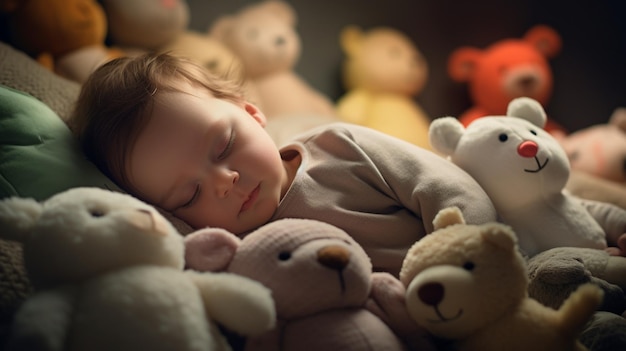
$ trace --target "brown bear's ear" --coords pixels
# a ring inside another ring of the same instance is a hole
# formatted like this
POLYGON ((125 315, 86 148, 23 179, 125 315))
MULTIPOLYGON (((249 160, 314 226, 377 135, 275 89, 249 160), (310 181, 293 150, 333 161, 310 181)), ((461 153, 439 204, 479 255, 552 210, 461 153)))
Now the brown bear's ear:
POLYGON ((363 35, 362 29, 360 27, 353 25, 349 25, 342 30, 340 34, 340 41, 341 47, 343 51, 346 56, 351 57, 356 56, 356 52, 357 52, 361 42, 363 35))
POLYGON ((556 56, 561 48, 561 39, 558 33, 550 27, 543 25, 538 25, 531 28, 524 36, 524 40, 529 43, 545 56, 549 58, 556 56))
POLYGON ((458 207, 454 206, 440 210, 433 220, 434 230, 440 229, 456 224, 466 224, 461 211, 458 207))
POLYGON ((471 47, 462 47, 455 50, 450 56, 448 63, 448 73, 453 80, 460 82, 465 82, 471 79, 475 71, 479 60, 482 55, 482 51, 479 49, 471 47))
POLYGON ((484 225, 484 229, 480 232, 484 240, 501 248, 507 250, 513 250, 517 244, 517 238, 515 234, 511 228, 505 225, 497 223, 489 223, 484 225))

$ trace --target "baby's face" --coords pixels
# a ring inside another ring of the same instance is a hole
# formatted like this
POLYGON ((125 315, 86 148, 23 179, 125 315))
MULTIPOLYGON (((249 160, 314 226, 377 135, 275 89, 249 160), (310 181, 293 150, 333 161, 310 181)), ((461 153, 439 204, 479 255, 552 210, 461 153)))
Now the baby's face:
POLYGON ((127 169, 131 184, 145 200, 172 212, 195 228, 210 226, 220 227, 238 234, 255 228, 269 220, 275 211, 282 196, 289 186, 287 174, 275 143, 264 130, 265 117, 256 107, 248 103, 239 104, 214 97, 204 89, 189 86, 185 90, 190 93, 167 92, 159 93, 149 122, 139 136, 131 153, 127 169))

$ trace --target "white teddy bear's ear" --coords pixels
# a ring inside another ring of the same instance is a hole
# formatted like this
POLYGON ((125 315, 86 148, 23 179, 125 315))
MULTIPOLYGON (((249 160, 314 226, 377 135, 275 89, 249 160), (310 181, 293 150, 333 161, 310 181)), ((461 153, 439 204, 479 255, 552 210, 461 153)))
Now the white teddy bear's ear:
POLYGON ((429 128, 429 141, 434 150, 446 156, 453 154, 460 139, 466 130, 459 120, 453 117, 441 117, 443 118, 438 118, 432 121, 429 128))
POLYGON ((433 220, 434 230, 437 230, 451 225, 458 224, 466 224, 462 213, 460 209, 456 207, 451 207, 440 210, 433 220))
POLYGON ((0 229, 0 238, 20 242, 24 242, 27 235, 37 221, 42 212, 42 205, 34 199, 28 198, 11 197, 0 201, 0 229))
POLYGON ((512 100, 509 104, 507 110, 507 116, 517 117, 524 119, 541 128, 544 128, 547 120, 546 114, 543 108, 539 102, 531 98, 525 97, 521 97, 512 100))

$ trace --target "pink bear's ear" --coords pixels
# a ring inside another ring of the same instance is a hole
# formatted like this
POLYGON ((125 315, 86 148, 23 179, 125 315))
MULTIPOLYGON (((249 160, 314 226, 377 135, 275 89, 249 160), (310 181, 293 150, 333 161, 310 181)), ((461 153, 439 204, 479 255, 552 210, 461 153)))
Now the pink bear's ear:
POLYGON ((228 266, 232 260, 241 242, 239 238, 233 234, 223 229, 217 228, 206 228, 193 232, 185 237, 185 258, 186 268, 201 271, 209 271, 213 272, 224 271, 228 266))

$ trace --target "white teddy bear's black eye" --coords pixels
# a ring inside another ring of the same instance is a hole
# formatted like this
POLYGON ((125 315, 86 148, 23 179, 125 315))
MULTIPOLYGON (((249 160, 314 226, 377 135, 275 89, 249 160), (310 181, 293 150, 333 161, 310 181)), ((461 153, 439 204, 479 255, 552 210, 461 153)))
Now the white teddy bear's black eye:
POLYGON ((508 138, 507 134, 506 134, 503 133, 498 136, 499 140, 499 141, 504 142, 505 142, 509 139, 508 138))
POLYGON ((536 136, 537 134, 538 133, 534 130, 530 130, 530 133, 536 136))
POLYGON ((466 271, 471 271, 475 268, 475 264, 473 262, 469 261, 463 264, 463 269, 468 270, 466 271))
POLYGON ((96 217, 96 218, 104 216, 104 211, 97 209, 90 209, 89 212, 92 217, 96 217))
POLYGON ((286 261, 290 259, 291 257, 291 253, 286 251, 285 251, 278 253, 278 259, 282 261, 286 261))

